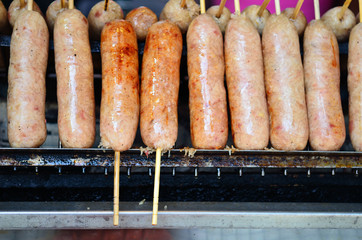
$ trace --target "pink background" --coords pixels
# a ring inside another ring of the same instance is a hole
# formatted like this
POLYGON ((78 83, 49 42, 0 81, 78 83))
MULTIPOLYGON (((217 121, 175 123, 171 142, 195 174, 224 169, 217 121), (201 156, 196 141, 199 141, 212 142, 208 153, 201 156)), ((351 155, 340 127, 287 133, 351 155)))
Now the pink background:
MULTIPOLYGON (((305 0, 303 4, 301 9, 306 16, 307 19, 309 23, 309 21, 314 19, 314 7, 313 0, 305 0)), ((320 4, 320 10, 321 16, 327 11, 331 8, 333 7, 333 0, 319 0, 320 4)), ((240 5, 241 11, 250 5, 261 5, 263 1, 264 0, 240 0, 240 5)), ((298 1, 296 0, 280 0, 281 10, 282 11, 286 8, 291 7, 295 7, 298 1)), ((226 3, 227 8, 233 13, 234 11, 234 0, 228 0, 226 3)), ((267 8, 271 13, 275 13, 275 4, 273 0, 271 0, 267 8)), ((211 1, 207 1, 210 5, 210 6, 214 5, 218 5, 220 2, 220 0, 209 0, 211 1)))

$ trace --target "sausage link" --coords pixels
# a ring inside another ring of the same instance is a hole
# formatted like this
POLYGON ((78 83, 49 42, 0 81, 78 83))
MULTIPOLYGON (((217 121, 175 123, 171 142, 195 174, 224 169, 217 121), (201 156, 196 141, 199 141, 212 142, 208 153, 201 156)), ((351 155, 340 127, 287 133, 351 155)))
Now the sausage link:
POLYGON ((266 23, 263 33, 262 39, 264 62, 266 91, 270 118, 270 139, 273 147, 280 150, 303 150, 306 146, 308 139, 308 124, 307 111, 305 99, 303 68, 300 51, 298 34, 296 29, 284 14, 279 15, 271 15, 266 23))
POLYGON ((358 151, 362 151, 362 76, 362 23, 360 23, 354 27, 351 32, 349 42, 348 65, 348 80, 349 102, 349 131, 352 143, 354 149, 358 151))
POLYGON ((123 20, 115 20, 106 24, 102 31, 101 40, 102 74, 102 97, 101 102, 100 125, 101 145, 107 148, 111 148, 117 151, 123 151, 127 150, 132 146, 137 130, 139 114, 139 81, 138 68, 139 70, 137 38, 130 22, 123 20))
POLYGON ((233 16, 226 29, 225 36, 225 52, 226 74, 229 101, 231 117, 231 126, 234 143, 237 148, 249 150, 254 149, 263 149, 268 146, 269 138, 269 120, 265 92, 263 68, 263 61, 260 35, 249 19, 244 15, 241 16, 233 16))
POLYGON ((339 52, 337 40, 332 30, 328 27, 320 20, 313 20, 307 27, 304 36, 304 66, 309 125, 310 136, 309 140, 312 148, 316 150, 337 150, 343 145, 345 138, 345 126, 341 103, 340 88, 340 79, 339 52))
POLYGON ((88 34, 88 25, 87 20, 79 10, 73 9, 69 9, 59 14, 56 20, 54 28, 54 46, 57 81, 58 119, 59 136, 63 146, 67 148, 84 148, 93 146, 95 135, 95 112, 94 91, 92 58, 88 34))
POLYGON ((147 35, 142 64, 141 97, 140 122, 141 137, 146 145, 153 148, 169 149, 173 147, 177 139, 178 129, 178 118, 177 109, 180 77, 180 65, 182 50, 182 36, 179 28, 173 23, 166 21, 161 21, 152 25, 149 30, 147 35))
POLYGON ((19 16, 19 20, 15 24, 11 40, 10 51, 10 60, 8 76, 8 90, 7 103, 8 125, 8 135, 10 146, 15 147, 38 147, 43 144, 46 138, 45 102, 46 94, 46 73, 48 57, 49 34, 47 26, 42 16, 38 13, 34 11, 25 11, 19 16))
POLYGON ((189 99, 191 138, 194 148, 217 149, 223 148, 226 144, 228 135, 228 119, 227 112, 226 91, 224 85, 224 69, 223 38, 220 29, 210 15, 202 14, 193 20, 189 28, 187 35, 187 48, 188 56, 187 60, 189 80, 189 90, 190 94, 189 99))

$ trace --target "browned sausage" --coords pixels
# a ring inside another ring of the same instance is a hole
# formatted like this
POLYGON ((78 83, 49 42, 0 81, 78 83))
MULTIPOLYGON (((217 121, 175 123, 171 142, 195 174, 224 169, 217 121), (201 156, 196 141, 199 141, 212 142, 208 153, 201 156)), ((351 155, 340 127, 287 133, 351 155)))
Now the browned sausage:
POLYGON ((349 131, 352 143, 354 149, 358 151, 362 151, 362 23, 360 23, 352 29, 349 40, 348 67, 348 80, 349 102, 349 131))
POLYGON ((308 139, 308 122, 305 96, 303 72, 303 68, 300 51, 298 34, 295 27, 284 14, 279 15, 271 15, 266 23, 263 33, 262 40, 264 61, 265 79, 268 106, 270 117, 270 138, 272 146, 277 149, 284 150, 303 150, 306 146, 308 139))
POLYGON ((344 119, 341 105, 340 84, 339 50, 337 40, 334 34, 330 28, 326 26, 322 20, 313 20, 308 25, 304 34, 304 66, 308 112, 310 137, 309 138, 311 147, 316 150, 338 150, 343 144, 346 136, 344 119))
POLYGON ((228 119, 227 112, 226 91, 224 85, 224 68, 223 41, 222 33, 217 25, 210 15, 206 14, 202 14, 193 20, 189 27, 187 35, 187 48, 188 56, 187 60, 189 80, 189 90, 190 94, 189 99, 191 136, 192 143, 195 148, 218 149, 225 147, 228 135, 228 119))
POLYGON ((177 110, 179 86, 180 65, 182 50, 182 36, 179 28, 174 24, 168 21, 161 21, 152 25, 148 33, 145 46, 142 67, 141 94, 140 125, 141 135, 144 143, 149 147, 154 148, 169 149, 173 147, 176 141, 178 132, 178 117, 177 110))
POLYGON ((117 151, 123 151, 127 150, 132 146, 137 130, 139 114, 139 100, 138 51, 136 34, 129 22, 124 20, 116 20, 107 23, 103 29, 101 38, 102 74, 102 97, 101 104, 100 125, 101 145, 107 148, 111 148, 117 151))
POLYGON ((260 35, 252 23, 244 14, 240 16, 232 16, 226 29, 225 36, 225 52, 226 74, 229 101, 231 117, 231 126, 234 143, 237 148, 242 149, 263 149, 268 146, 269 138, 269 120, 265 92, 263 68, 263 61, 260 35))
POLYGON ((62 145, 67 148, 84 148, 93 146, 95 135, 95 109, 92 58, 88 34, 88 22, 84 15, 79 11, 75 9, 70 9, 59 14, 56 20, 54 28, 54 46, 57 83, 58 115, 58 121, 59 135, 62 145))
POLYGON ((153 24, 158 21, 157 20, 157 16, 153 11, 146 7, 142 6, 141 7, 134 9, 128 13, 125 19, 128 21, 130 21, 136 33, 137 37, 139 41, 144 41, 146 38, 148 31, 152 24, 153 24))
POLYGON ((19 16, 19 20, 15 24, 11 40, 10 53, 10 60, 8 76, 8 80, 9 84, 8 89, 7 111, 8 115, 8 135, 10 146, 15 147, 38 147, 43 144, 46 138, 45 101, 46 94, 45 83, 48 55, 49 34, 47 26, 42 16, 38 13, 34 11, 25 11, 19 16))

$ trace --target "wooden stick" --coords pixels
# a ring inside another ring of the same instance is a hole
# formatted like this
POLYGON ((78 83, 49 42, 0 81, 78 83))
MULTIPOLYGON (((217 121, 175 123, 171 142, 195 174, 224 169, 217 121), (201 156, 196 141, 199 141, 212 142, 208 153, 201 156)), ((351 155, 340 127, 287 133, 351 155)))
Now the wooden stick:
POLYGON ((74 9, 74 0, 69 0, 68 5, 68 9, 74 9))
POLYGON ((221 18, 220 17, 223 11, 223 9, 225 5, 227 0, 221 0, 218 11, 216 15, 217 18, 221 18))
POLYGON ((241 13, 240 8, 240 4, 239 0, 234 0, 235 13, 236 15, 240 15, 241 13))
POLYGON ((296 19, 299 12, 304 1, 305 0, 298 0, 298 2, 295 8, 293 13, 292 18, 293 19, 295 20, 296 19))
POLYGON ((105 0, 104 11, 107 11, 109 3, 109 0, 105 0))
POLYGON ((181 8, 185 8, 186 4, 186 0, 181 0, 180 6, 181 8))
POLYGON ((276 15, 280 15, 281 12, 280 7, 280 1, 279 0, 275 0, 275 3, 276 15))
POLYGON ((115 152, 114 171, 114 190, 113 209, 114 214, 113 217, 113 222, 114 226, 118 226, 119 224, 119 188, 120 162, 120 152, 118 151, 115 152))
POLYGON ((346 0, 343 5, 341 10, 340 11, 337 16, 340 21, 343 17, 345 12, 349 6, 352 0, 346 0))
POLYGON ((260 7, 258 13, 257 14, 260 18, 262 15, 262 14, 268 5, 270 1, 271 0, 264 0, 261 6, 260 7))
POLYGON ((65 8, 65 0, 61 0, 61 8, 65 8))
POLYGON ((33 0, 28 0, 27 5, 27 9, 30 11, 34 10, 33 9, 33 0))
POLYGON ((161 154, 161 148, 157 148, 156 153, 155 171, 154 182, 154 187, 153 206, 152 221, 152 225, 157 225, 158 206, 159 200, 159 194, 160 176, 160 172, 161 154))
POLYGON ((359 12, 360 24, 362 21, 362 0, 359 0, 359 12))
POLYGON ((318 20, 320 19, 320 11, 319 4, 319 0, 314 0, 314 7, 315 15, 315 19, 318 20))
POLYGON ((24 8, 26 5, 26 4, 25 0, 20 0, 20 8, 24 8))
POLYGON ((201 14, 204 14, 206 12, 205 1, 206 0, 200 0, 200 8, 201 14))

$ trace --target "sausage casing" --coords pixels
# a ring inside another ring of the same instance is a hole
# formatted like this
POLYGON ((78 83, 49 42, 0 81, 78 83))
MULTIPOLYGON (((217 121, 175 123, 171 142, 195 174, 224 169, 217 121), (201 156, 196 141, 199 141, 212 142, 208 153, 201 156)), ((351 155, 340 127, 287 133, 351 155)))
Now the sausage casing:
POLYGON ((88 23, 86 18, 79 10, 73 9, 69 9, 59 14, 56 20, 54 28, 54 46, 57 83, 58 115, 58 121, 59 135, 62 145, 67 148, 84 148, 93 146, 95 135, 95 108, 92 58, 88 34, 88 23))
POLYGON ((262 40, 264 61, 265 79, 268 106, 270 117, 270 139, 273 147, 280 150, 304 150, 308 141, 308 124, 307 111, 305 97, 303 68, 300 51, 298 34, 296 29, 284 14, 279 15, 271 15, 266 23, 263 33, 262 40))
POLYGON ((143 142, 149 147, 154 148, 169 149, 173 147, 177 139, 178 129, 178 116, 177 109, 179 88, 180 76, 180 65, 182 50, 182 37, 180 29, 174 24, 168 21, 161 21, 152 25, 149 30, 147 35, 142 64, 141 97, 140 122, 140 129, 143 142))
POLYGON ((341 102, 340 89, 340 79, 339 52, 337 40, 334 34, 330 28, 326 26, 322 20, 313 20, 308 25, 304 34, 304 66, 306 90, 310 135, 309 139, 312 148, 316 150, 337 150, 343 145, 345 138, 345 126, 341 102))
POLYGON ((117 151, 123 151, 127 150, 132 146, 137 130, 139 114, 139 78, 138 71, 139 67, 138 60, 138 55, 137 38, 130 22, 123 20, 116 20, 107 23, 103 29, 101 37, 102 76, 102 97, 101 104, 100 125, 101 145, 107 148, 111 148, 117 151))
POLYGON ((187 51, 188 53, 187 60, 189 80, 189 94, 190 122, 191 139, 192 143, 195 148, 218 149, 225 147, 228 135, 228 120, 227 111, 226 92, 224 84, 224 69, 223 38, 220 29, 210 15, 202 14, 193 20, 189 27, 187 34, 187 51))
POLYGON ((15 147, 38 147, 44 143, 47 133, 46 129, 45 110, 46 84, 46 73, 48 57, 49 34, 47 26, 44 19, 38 12, 32 11, 25 11, 19 16, 19 20, 15 24, 11 40, 10 51, 10 60, 8 76, 8 91, 7 102, 8 124, 8 135, 10 146, 15 147))
POLYGON ((233 16, 226 29, 225 36, 225 52, 226 74, 231 120, 231 126, 234 144, 238 149, 263 149, 268 146, 269 138, 269 120, 265 93, 262 52, 260 36, 258 32, 252 23, 244 14, 240 16, 233 16))
POLYGON ((348 80, 349 102, 349 131, 351 139, 352 144, 355 150, 362 151, 362 23, 360 23, 354 27, 351 32, 349 42, 348 65, 348 80))

